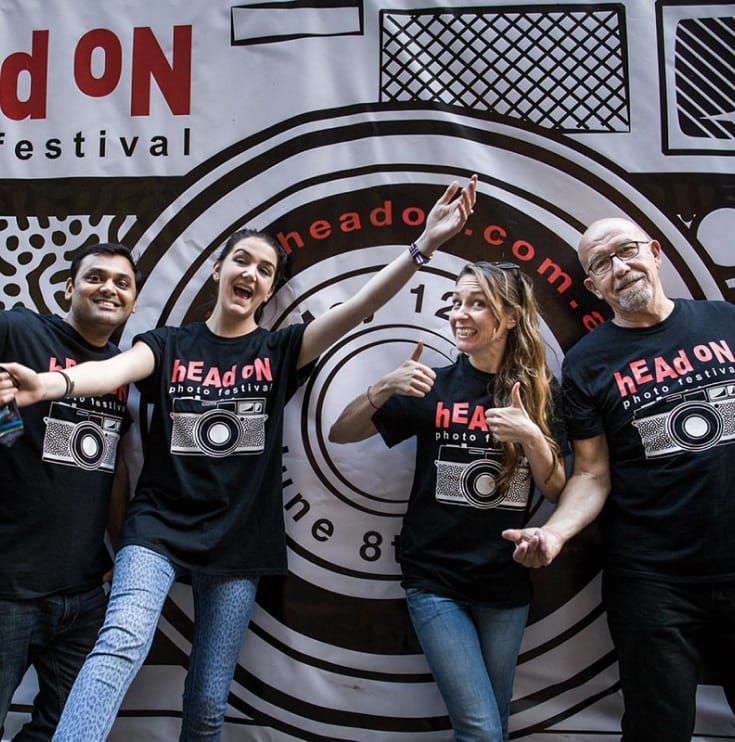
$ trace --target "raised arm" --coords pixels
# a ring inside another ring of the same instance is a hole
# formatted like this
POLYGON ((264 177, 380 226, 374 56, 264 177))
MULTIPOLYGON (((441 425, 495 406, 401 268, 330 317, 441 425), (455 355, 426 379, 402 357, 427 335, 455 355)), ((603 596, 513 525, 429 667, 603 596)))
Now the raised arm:
POLYGON ((552 562, 567 541, 592 522, 600 513, 610 492, 610 474, 609 453, 606 437, 602 435, 593 438, 573 441, 574 461, 572 474, 562 492, 557 507, 545 525, 540 528, 531 528, 503 531, 503 537, 515 543, 514 559, 528 567, 546 566, 552 562))
MULTIPOLYGON (((310 323, 304 334, 298 364, 299 369, 311 361, 366 317, 370 315, 396 294, 419 268, 406 249, 372 278, 352 297, 331 309, 310 323)), ((456 181, 449 186, 427 215, 425 230, 414 244, 424 256, 429 257, 442 245, 462 229, 475 204, 477 176, 473 176, 462 190, 456 181)))
POLYGON ((149 346, 139 341, 129 350, 103 361, 86 362, 63 370, 50 372, 37 373, 26 367, 16 363, 4 363, 0 364, 5 371, 0 371, 0 404, 4 404, 14 397, 21 408, 45 399, 60 399, 66 396, 93 396, 109 393, 122 386, 145 378, 153 372, 156 360, 149 346))
POLYGON ((348 443, 367 439, 378 432, 372 421, 373 414, 394 394, 417 397, 423 397, 432 388, 436 375, 432 369, 418 362, 423 349, 423 342, 419 342, 411 356, 398 367, 384 376, 346 406, 329 431, 329 440, 338 443, 348 443))

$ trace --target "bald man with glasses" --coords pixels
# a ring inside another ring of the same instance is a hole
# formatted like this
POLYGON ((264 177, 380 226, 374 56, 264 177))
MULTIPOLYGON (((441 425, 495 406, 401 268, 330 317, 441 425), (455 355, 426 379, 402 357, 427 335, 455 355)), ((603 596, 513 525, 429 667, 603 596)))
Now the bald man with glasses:
POLYGON ((506 531, 503 536, 516 544, 514 559, 530 567, 548 566, 569 539, 599 516, 604 552, 602 594, 612 638, 617 650, 624 703, 623 742, 688 742, 693 734, 696 711, 696 693, 705 661, 715 656, 728 699, 735 689, 735 468, 735 307, 724 301, 671 300, 665 293, 660 280, 661 244, 636 224, 624 218, 608 218, 593 222, 580 239, 578 255, 586 274, 585 286, 613 309, 613 318, 590 333, 568 352, 563 363, 563 386, 569 438, 573 441, 574 467, 554 512, 543 527, 506 531))

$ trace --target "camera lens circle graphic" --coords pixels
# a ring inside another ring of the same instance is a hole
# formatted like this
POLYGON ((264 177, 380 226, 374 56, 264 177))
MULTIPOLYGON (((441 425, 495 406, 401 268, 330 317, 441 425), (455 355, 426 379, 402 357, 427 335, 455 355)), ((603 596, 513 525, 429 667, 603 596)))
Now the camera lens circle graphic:
POLYGON ((670 436, 682 449, 692 451, 704 450, 717 444, 721 437, 724 426, 723 420, 719 412, 714 408, 706 404, 698 402, 683 403, 673 411, 668 418, 667 425, 670 436))
POLYGON ((194 425, 193 434, 201 450, 215 457, 223 457, 233 452, 237 447, 241 437, 242 429, 239 418, 228 410, 218 409, 206 412, 199 416, 194 425))
POLYGON ((103 458, 106 448, 104 435, 98 426, 91 422, 81 422, 75 426, 70 438, 70 448, 72 456, 77 464, 84 469, 93 470, 98 468, 103 458))
MULTIPOLYGON (((200 165, 179 197, 148 226, 139 243, 152 267, 146 284, 157 294, 131 318, 124 333, 127 340, 157 324, 179 324, 198 317, 200 295, 211 274, 210 260, 232 229, 249 224, 304 239, 293 250, 293 276, 283 293, 292 292, 292 312, 301 320, 320 313, 313 303, 315 281, 304 280, 310 268, 336 282, 362 265, 351 265, 363 246, 378 254, 379 246, 395 246, 415 237, 416 225, 409 231, 401 220, 432 200, 441 185, 465 172, 468 161, 480 171, 481 206, 463 239, 447 251, 463 261, 493 258, 522 260, 524 272, 536 278, 553 335, 564 348, 581 333, 591 304, 586 292, 560 289, 561 274, 544 278, 540 266, 550 264, 573 274, 577 264, 573 248, 590 213, 625 213, 664 236, 676 261, 665 261, 661 272, 681 285, 680 295, 722 293, 684 232, 615 168, 589 156, 585 149, 547 135, 457 113, 450 124, 433 110, 374 109, 318 111, 264 131, 200 165), (309 226, 330 224, 332 240, 310 239, 309 226), (327 261, 332 257, 349 262, 333 271, 327 261), (508 230, 504 244, 497 245, 500 230, 508 230)), ((385 651, 385 631, 370 647, 371 630, 355 631, 355 626, 382 627, 395 600, 376 600, 394 575, 379 573, 376 562, 391 551, 395 502, 370 501, 347 489, 334 496, 304 462, 300 410, 326 395, 330 402, 349 401, 326 374, 312 394, 298 393, 290 403, 295 423, 285 429, 284 513, 292 542, 286 593, 256 604, 247 645, 239 661, 231 696, 238 708, 256 715, 260 724, 301 737, 355 739, 357 728, 376 738, 436 739, 441 702, 424 680, 429 677, 412 653, 385 651), (348 500, 365 506, 358 517, 341 517, 348 500), (341 589, 348 578, 357 585, 351 593, 341 589), (303 609, 318 605, 319 615, 303 609), (322 588, 322 576, 333 589, 322 588)), ((553 591, 537 592, 536 615, 526 631, 518 676, 522 685, 560 656, 570 659, 559 684, 546 692, 530 692, 513 712, 514 730, 541 729, 572 717, 584 727, 584 712, 613 690, 617 679, 609 644, 586 640, 569 649, 580 635, 602 630, 595 560, 569 559, 549 568, 562 577, 553 591)), ((443 297, 441 288, 428 283, 426 266, 420 273, 421 292, 414 284, 391 322, 423 328, 438 308, 430 306, 429 297, 443 297)), ((193 610, 186 591, 175 602, 185 619, 162 623, 162 632, 177 645, 188 647, 193 610)), ((336 361, 342 381, 361 364, 336 361)), ((390 478, 395 472, 368 459, 370 471, 390 478)), ((324 462, 325 480, 339 488, 339 479, 324 462)), ((484 479, 476 484, 484 497, 490 492, 484 479)), ((350 380, 353 389, 369 379, 350 380)))
POLYGON ((461 475, 461 486, 467 500, 477 508, 488 509, 496 507, 503 500, 503 493, 497 488, 496 482, 502 468, 497 462, 488 460, 481 460, 468 465, 461 475))

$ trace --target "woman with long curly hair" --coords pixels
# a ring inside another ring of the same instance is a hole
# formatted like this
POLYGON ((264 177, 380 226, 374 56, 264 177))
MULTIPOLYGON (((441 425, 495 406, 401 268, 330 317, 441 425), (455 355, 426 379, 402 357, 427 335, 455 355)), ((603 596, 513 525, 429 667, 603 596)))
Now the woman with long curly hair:
POLYGON ((363 440, 379 432, 389 447, 414 436, 417 442, 414 478, 400 536, 402 579, 412 622, 448 711, 457 740, 506 740, 515 667, 531 600, 531 585, 527 570, 512 560, 513 547, 500 533, 527 521, 533 485, 550 501, 556 501, 566 479, 562 454, 567 447, 558 400, 558 385, 547 367, 532 284, 514 263, 480 262, 464 266, 455 283, 449 320, 459 357, 452 365, 433 369, 420 363, 421 343, 407 361, 375 382, 345 408, 330 430, 330 440, 341 443, 363 440), (466 441, 461 446, 447 441, 466 441))

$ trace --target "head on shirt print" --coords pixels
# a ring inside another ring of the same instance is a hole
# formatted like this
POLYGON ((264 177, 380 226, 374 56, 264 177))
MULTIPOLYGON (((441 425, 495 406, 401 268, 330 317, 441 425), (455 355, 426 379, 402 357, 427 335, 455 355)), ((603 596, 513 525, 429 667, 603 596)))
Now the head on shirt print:
POLYGON ((217 286, 217 300, 213 314, 233 314, 239 317, 254 328, 262 315, 264 305, 281 283, 284 275, 285 251, 274 238, 263 232, 243 228, 232 234, 227 240, 216 261, 212 276, 217 286))
MULTIPOLYGON (((494 406, 507 406, 511 404, 511 392, 515 384, 519 382, 522 402, 529 415, 539 426, 545 436, 554 445, 548 418, 550 372, 546 363, 545 348, 539 325, 539 314, 531 280, 513 263, 484 261, 467 264, 457 277, 450 316, 450 324, 458 351, 466 352, 474 366, 494 374, 489 391, 494 406), (488 365, 482 368, 483 358, 488 365)), ((503 443, 505 465, 498 481, 503 482, 512 476, 520 462, 522 451, 518 444, 503 443)))

